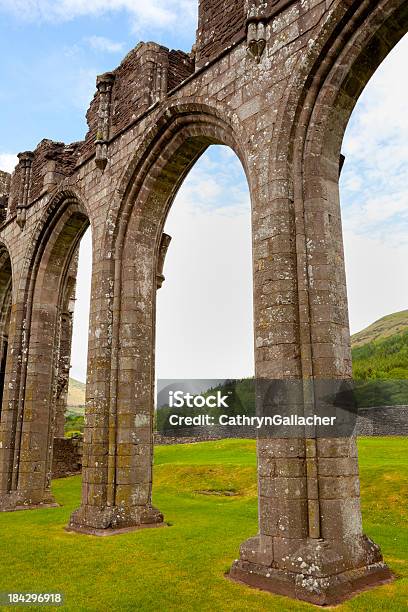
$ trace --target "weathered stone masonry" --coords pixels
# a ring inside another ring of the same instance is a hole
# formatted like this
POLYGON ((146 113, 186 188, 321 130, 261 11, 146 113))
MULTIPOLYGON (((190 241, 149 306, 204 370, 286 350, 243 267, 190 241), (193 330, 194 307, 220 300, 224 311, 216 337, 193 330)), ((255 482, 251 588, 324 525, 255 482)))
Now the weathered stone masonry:
MULTIPOLYGON (((341 141, 352 109, 372 73, 408 28, 408 6, 404 0, 222 0, 201 0, 196 48, 192 56, 151 43, 138 45, 115 71, 99 76, 97 90, 87 115, 89 131, 84 141, 69 145, 43 140, 34 152, 24 152, 13 175, 0 174, 0 200, 2 215, 0 260, 1 334, 7 338, 0 441, 0 507, 3 511, 54 503, 50 483, 61 360, 67 349, 67 332, 62 332, 77 245, 89 224, 92 230, 93 266, 88 365, 86 430, 84 442, 82 506, 72 516, 69 528, 90 533, 162 523, 163 516, 151 503, 153 441, 155 301, 168 240, 163 234, 166 215, 186 174, 210 144, 227 144, 238 154, 247 175, 252 204, 256 374, 260 378, 344 380, 352 375, 338 184, 341 141)), ((377 546, 362 534, 357 453, 355 439, 262 440, 258 444, 259 474, 259 534, 243 545, 230 577, 255 586, 321 604, 334 603, 367 585, 377 584, 391 577, 377 546)), ((305 408, 313 401, 313 394, 304 397, 305 408)))

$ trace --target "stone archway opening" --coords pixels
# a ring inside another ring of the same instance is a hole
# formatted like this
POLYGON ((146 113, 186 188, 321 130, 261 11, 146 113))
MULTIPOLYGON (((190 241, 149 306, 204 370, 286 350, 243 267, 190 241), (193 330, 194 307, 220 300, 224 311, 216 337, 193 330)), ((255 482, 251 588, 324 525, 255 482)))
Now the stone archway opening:
POLYGON ((345 160, 340 179, 340 190, 344 237, 351 333, 356 333, 384 316, 408 308, 408 280, 403 263, 408 253, 404 237, 408 236, 405 218, 406 202, 405 186, 407 174, 407 161, 405 145, 407 129, 406 122, 406 99, 398 79, 399 71, 403 70, 408 54, 408 34, 393 49, 369 80, 350 117, 344 136, 342 147, 345 160))
POLYGON ((12 296, 12 270, 10 257, 6 247, 0 246, 0 418, 1 420, 2 405, 4 393, 4 388, 6 372, 9 338, 9 332, 11 312, 12 296))
POLYGON ((340 192, 351 338, 353 375, 358 391, 358 400, 363 423, 357 432, 363 435, 398 435, 404 432, 404 406, 408 401, 405 369, 399 355, 398 342, 404 343, 403 333, 408 319, 408 274, 404 263, 408 257, 408 226, 406 215, 408 160, 406 152, 407 125, 406 120, 406 100, 399 78, 408 57, 408 35, 405 35, 380 64, 366 84, 348 121, 342 145, 345 161, 339 182, 340 192))
POLYGON ((240 161, 229 147, 212 145, 193 166, 179 190, 166 220, 164 231, 171 239, 164 261, 160 261, 160 287, 157 297, 156 375, 158 379, 236 379, 254 376, 251 213, 250 198, 247 182, 240 161))
POLYGON ((89 316, 90 310, 90 293, 92 262, 92 238, 90 226, 81 238, 72 259, 65 285, 59 324, 60 335, 58 355, 58 366, 56 397, 52 471, 53 479, 81 472, 82 466, 82 454, 85 417, 89 316))
MULTIPOLYGON (((191 110, 187 104, 179 108, 169 109, 155 128, 151 142, 134 161, 124 177, 124 197, 120 213, 122 221, 116 239, 114 258, 120 265, 116 270, 113 307, 121 313, 110 334, 112 345, 112 368, 115 378, 109 386, 109 426, 116 434, 109 436, 109 428, 101 429, 97 432, 99 443, 91 448, 94 453, 88 459, 90 465, 98 465, 99 474, 98 496, 83 498, 82 507, 71 516, 70 529, 97 534, 100 530, 128 528, 162 524, 163 516, 152 504, 152 480, 155 383, 156 302, 157 289, 162 282, 163 247, 165 240, 164 228, 169 211, 180 188, 189 172, 210 145, 225 145, 233 149, 241 161, 246 174, 246 160, 237 144, 231 127, 212 109, 195 105, 191 110)), ((85 468, 83 478, 83 490, 95 489, 92 470, 85 468)), ((86 436, 84 452, 89 452, 86 436)))
POLYGON ((207 149, 190 170, 177 194, 166 219, 158 266, 158 282, 155 349, 156 395, 155 441, 159 443, 178 442, 186 438, 205 441, 221 436, 229 436, 225 427, 222 435, 219 428, 166 429, 168 424, 160 410, 168 401, 168 390, 178 388, 198 394, 218 386, 223 389, 225 384, 250 387, 255 375, 252 258, 251 205, 247 179, 239 159, 231 148, 221 145, 212 145, 207 149))
POLYGON ((39 232, 28 270, 31 281, 26 300, 25 328, 27 332, 27 347, 22 349, 25 357, 19 378, 19 387, 24 394, 24 401, 19 404, 16 410, 10 409, 6 416, 13 419, 15 434, 14 443, 5 449, 8 454, 7 494, 4 498, 5 509, 21 508, 31 506, 56 505, 51 492, 51 479, 54 471, 53 464, 54 441, 62 433, 70 364, 70 353, 72 334, 72 317, 78 261, 78 248, 82 237, 89 225, 89 220, 84 210, 74 198, 66 198, 52 214, 39 232))
MULTIPOLYGON (((46 436, 47 453, 43 458, 44 462, 43 466, 45 479, 44 492, 47 498, 51 489, 51 478, 68 475, 81 469, 82 461, 82 440, 80 428, 74 437, 65 437, 70 372, 72 363, 72 352, 74 321, 80 248, 85 239, 84 235, 90 231, 87 215, 77 203, 71 202, 59 217, 48 240, 41 245, 41 253, 34 287, 30 345, 28 354, 26 412, 28 407, 28 419, 32 411, 35 438, 40 437, 40 445, 44 444, 46 436), (31 377, 30 364, 43 363, 34 380, 31 377), (37 432, 35 427, 42 423, 43 425, 37 432), (44 428, 44 422, 49 424, 44 428)), ((81 342, 85 360, 87 351, 87 337, 82 336, 81 342)), ((82 327, 89 316, 89 304, 88 313, 82 314, 82 327)), ((84 405, 80 415, 84 416, 84 405)), ((88 276, 90 266, 88 260, 88 276)))

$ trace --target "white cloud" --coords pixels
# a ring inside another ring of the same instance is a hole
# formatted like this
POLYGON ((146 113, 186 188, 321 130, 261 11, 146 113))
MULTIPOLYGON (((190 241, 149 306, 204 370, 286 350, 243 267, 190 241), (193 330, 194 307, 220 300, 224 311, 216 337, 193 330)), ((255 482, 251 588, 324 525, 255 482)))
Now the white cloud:
POLYGON ((347 155, 341 182, 341 192, 345 225, 346 230, 377 239, 399 241, 403 244, 408 244, 408 83, 406 79, 400 79, 408 62, 408 37, 404 37, 375 73, 363 92, 350 121, 343 143, 343 152, 347 155))
POLYGON ((408 309, 408 267, 406 263, 408 259, 408 245, 395 245, 391 239, 387 242, 349 232, 345 232, 345 248, 350 320, 352 333, 359 331, 386 314, 408 309))
POLYGON ((197 0, 68 0, 0 0, 0 10, 6 11, 13 14, 20 19, 35 21, 65 22, 83 16, 96 16, 116 11, 124 11, 128 12, 136 29, 149 25, 151 30, 160 27, 167 26, 183 15, 183 20, 191 21, 196 18, 197 0))
POLYGON ((101 36, 95 36, 87 37, 86 41, 90 47, 98 51, 106 52, 111 53, 118 53, 123 51, 124 47, 124 43, 118 42, 113 41, 108 38, 101 36))
POLYGON ((18 162, 18 160, 17 155, 8 153, 0 153, 0 170, 1 170, 12 173, 14 169, 18 162))

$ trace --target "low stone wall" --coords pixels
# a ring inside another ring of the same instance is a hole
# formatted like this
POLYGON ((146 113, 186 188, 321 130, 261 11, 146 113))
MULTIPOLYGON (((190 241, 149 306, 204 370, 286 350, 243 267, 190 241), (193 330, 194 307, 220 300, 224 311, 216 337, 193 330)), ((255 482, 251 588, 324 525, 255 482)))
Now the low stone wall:
POLYGON ((65 477, 79 473, 82 468, 82 462, 83 446, 82 439, 78 438, 64 439, 66 438, 55 438, 54 441, 53 457, 52 476, 54 478, 60 478, 65 477))
POLYGON ((360 436, 401 436, 408 435, 408 406, 387 406, 385 407, 369 408, 360 410, 357 423, 357 434, 360 436))

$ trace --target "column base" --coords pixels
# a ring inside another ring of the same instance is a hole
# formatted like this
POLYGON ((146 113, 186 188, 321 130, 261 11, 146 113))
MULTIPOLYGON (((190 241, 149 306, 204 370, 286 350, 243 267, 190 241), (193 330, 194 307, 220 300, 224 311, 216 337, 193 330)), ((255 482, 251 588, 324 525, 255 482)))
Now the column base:
POLYGON ((139 525, 131 527, 119 528, 94 529, 90 527, 83 527, 69 524, 65 529, 68 532, 72 532, 87 535, 102 537, 113 536, 125 534, 146 529, 165 527, 168 525, 163 522, 161 523, 155 523, 139 525))
POLYGON ((88 535, 99 536, 110 536, 123 534, 138 530, 165 526, 163 515, 155 508, 151 506, 147 507, 138 507, 130 508, 117 507, 97 508, 93 506, 81 506, 72 516, 66 530, 70 532, 75 532, 88 535))
POLYGON ((274 561, 268 561, 268 549, 272 539, 267 536, 258 536, 243 544, 241 551, 241 558, 233 564, 229 576, 233 580, 265 591, 322 606, 336 605, 367 589, 391 582, 394 576, 382 559, 378 546, 364 536, 357 537, 351 549, 343 543, 320 541, 307 541, 294 554, 290 554, 291 543, 287 543, 287 555, 280 556, 274 561), (361 548, 365 549, 366 563, 361 563, 361 548), (360 563, 354 557, 360 557, 360 563), (254 560, 248 560, 251 555, 254 560))
POLYGON ((47 492, 40 496, 36 494, 23 494, 19 492, 12 492, 0 497, 0 512, 10 512, 27 510, 31 510, 60 507, 51 493, 47 492))

